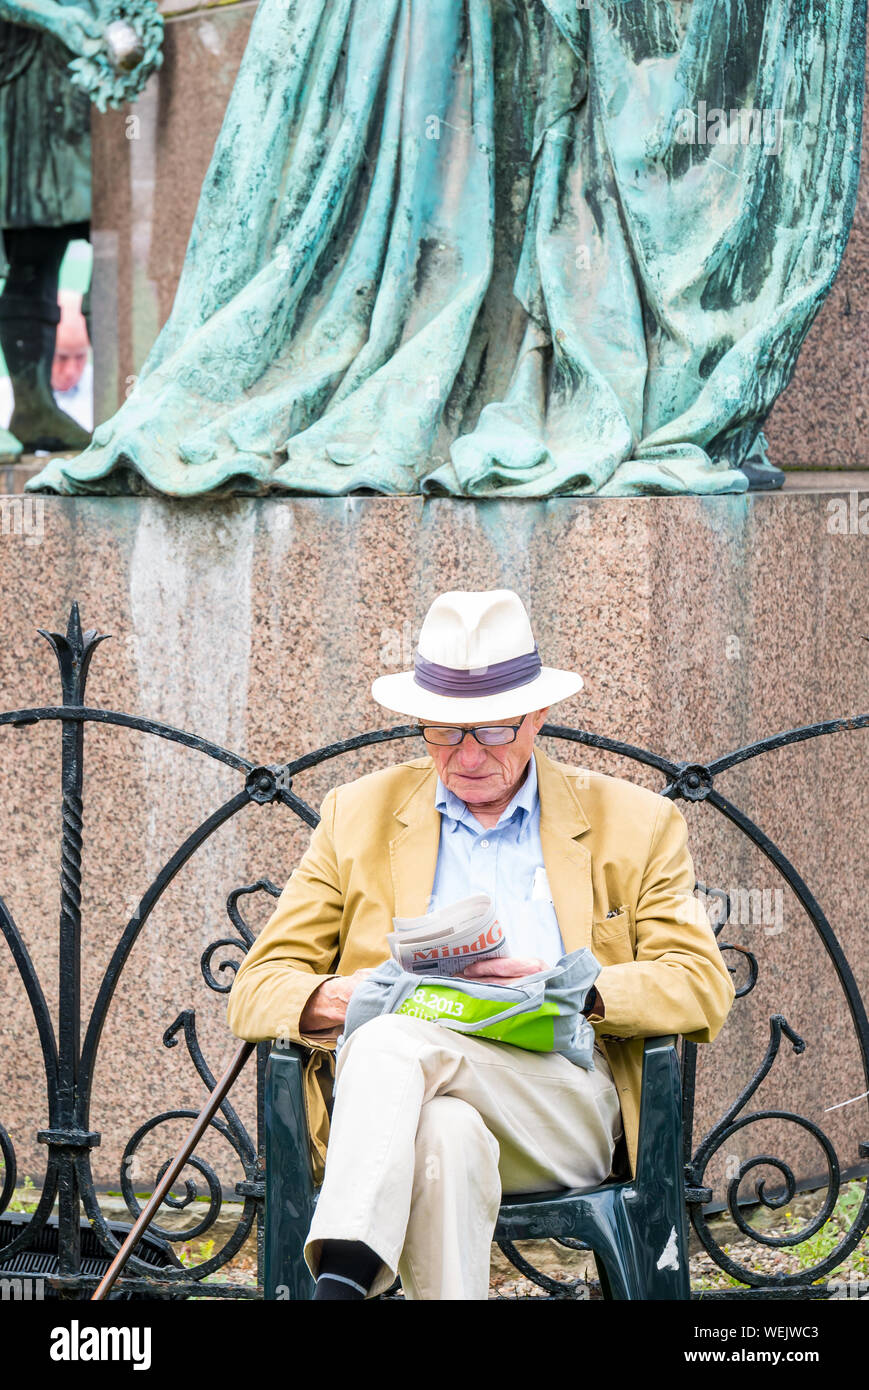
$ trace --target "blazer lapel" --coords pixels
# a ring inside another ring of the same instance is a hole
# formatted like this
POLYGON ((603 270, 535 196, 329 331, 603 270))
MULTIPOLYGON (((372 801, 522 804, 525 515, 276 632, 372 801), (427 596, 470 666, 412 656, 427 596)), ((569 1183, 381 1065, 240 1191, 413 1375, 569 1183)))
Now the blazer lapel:
POLYGON ((535 747, 541 813, 540 822, 541 847, 555 911, 566 952, 592 946, 593 892, 590 851, 578 839, 591 827, 575 791, 574 779, 563 772, 553 760, 535 747))
POLYGON ((406 800, 394 813, 398 832, 390 842, 390 860, 394 898, 394 915, 405 917, 419 916, 427 912, 434 882, 438 851, 441 818, 435 806, 436 775, 433 762, 422 768, 419 782, 406 800))

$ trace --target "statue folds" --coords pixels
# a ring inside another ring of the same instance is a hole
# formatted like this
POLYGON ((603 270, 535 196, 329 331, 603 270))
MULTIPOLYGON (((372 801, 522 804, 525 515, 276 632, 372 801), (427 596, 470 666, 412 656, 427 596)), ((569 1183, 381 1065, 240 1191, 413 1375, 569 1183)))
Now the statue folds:
POLYGON ((780 484, 783 476, 765 461, 761 428, 839 266, 853 213, 859 160, 865 0, 397 0, 262 0, 202 192, 174 307, 128 400, 77 460, 53 460, 30 486, 74 492, 153 489, 180 497, 221 489, 339 495, 351 491, 542 497, 554 494, 724 493, 780 484))

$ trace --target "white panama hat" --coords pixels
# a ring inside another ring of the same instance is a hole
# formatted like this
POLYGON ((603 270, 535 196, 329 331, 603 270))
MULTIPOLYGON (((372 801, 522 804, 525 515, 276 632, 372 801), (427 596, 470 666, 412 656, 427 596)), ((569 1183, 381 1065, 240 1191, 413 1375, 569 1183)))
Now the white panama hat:
POLYGON ((372 684, 372 697, 387 709, 434 723, 460 724, 502 720, 544 708, 579 691, 584 683, 578 674, 542 666, 526 609, 518 595, 508 588, 481 592, 452 591, 439 596, 431 605, 420 632, 414 670, 379 677, 372 684))

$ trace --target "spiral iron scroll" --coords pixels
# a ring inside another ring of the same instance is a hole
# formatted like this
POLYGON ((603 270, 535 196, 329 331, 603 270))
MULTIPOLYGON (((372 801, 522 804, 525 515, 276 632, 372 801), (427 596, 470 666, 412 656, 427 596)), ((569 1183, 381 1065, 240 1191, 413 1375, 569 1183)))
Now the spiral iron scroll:
MULTIPOLYGON (((841 1189, 841 1173, 835 1147, 817 1123, 792 1111, 778 1109, 743 1112, 773 1066, 779 1054, 783 1036, 788 1039, 796 1056, 806 1052, 806 1041, 793 1030, 783 1015, 777 1014, 770 1018, 770 1041, 765 1055, 753 1076, 728 1110, 704 1137, 685 1169, 688 1189, 703 1189, 706 1171, 714 1156, 734 1134, 765 1120, 776 1120, 796 1125, 811 1134, 820 1147, 826 1165, 827 1181, 825 1201, 807 1224, 784 1235, 770 1235, 751 1226, 740 1208, 739 1189, 748 1174, 759 1168, 774 1170, 784 1181, 784 1187, 774 1194, 768 1193, 765 1178, 757 1178, 754 1191, 759 1205, 769 1211, 785 1208, 795 1197, 798 1184, 789 1163, 775 1155, 759 1153, 741 1162, 737 1172, 730 1177, 726 1192, 727 1208, 733 1223, 749 1240, 772 1249, 800 1246, 821 1230, 833 1214, 841 1189)), ((788 1274, 762 1274, 733 1259, 711 1234, 701 1202, 688 1202, 692 1224, 705 1250, 730 1277, 750 1287, 799 1287, 814 1283, 841 1265, 859 1243, 869 1224, 869 1185, 852 1224, 834 1249, 810 1269, 788 1274)), ((758 976, 758 962, 752 951, 726 943, 719 943, 722 953, 737 952, 750 963, 747 982, 737 990, 736 999, 744 997, 754 989, 758 976)), ((691 1056, 690 1077, 693 1091, 695 1046, 685 1042, 683 1050, 691 1056)), ((718 936, 730 914, 729 904, 714 929, 718 936)))
MULTIPOLYGON (((260 1133, 255 1144, 232 1104, 227 1099, 221 1107, 223 1118, 212 1118, 209 1128, 221 1136, 238 1159, 244 1175, 235 1192, 244 1198, 241 1213, 221 1248, 198 1263, 177 1264, 177 1273, 132 1257, 127 1264, 131 1273, 158 1275, 163 1281, 185 1284, 214 1275, 234 1258, 263 1214, 263 1173, 258 1156, 263 1141, 260 1133)), ((281 891, 266 878, 232 891, 227 898, 227 914, 239 935, 221 937, 210 943, 201 954, 200 969, 207 986, 217 993, 228 993, 232 983, 221 983, 212 972, 212 959, 221 948, 236 948, 243 958, 255 938, 238 907, 240 897, 262 891, 276 898, 281 891)), ((170 1247, 204 1238, 222 1215, 224 1199, 221 1181, 212 1166, 194 1153, 186 1164, 205 1182, 209 1199, 205 1210, 194 1224, 179 1231, 152 1221, 148 1230, 170 1247)), ((137 1170, 137 1153, 143 1141, 162 1124, 180 1119, 195 1120, 198 1110, 168 1108, 141 1124, 128 1140, 122 1156, 120 1177, 122 1194, 133 1220, 142 1209, 132 1179, 137 1170)), ((202 1052, 196 1029, 195 1010, 184 1009, 162 1035, 166 1048, 176 1047, 183 1036, 190 1059, 208 1091, 214 1090, 215 1077, 202 1052)), ((174 1186, 183 1183, 184 1196, 166 1195, 164 1206, 184 1211, 201 1197, 197 1180, 181 1175, 174 1186)), ((119 1248, 96 1205, 87 1212, 109 1250, 119 1248)), ((264 1065, 270 1047, 267 1043, 258 1048, 257 1113, 261 1117, 264 1065)), ((226 960, 217 969, 234 975, 239 961, 226 960)), ((168 1158, 157 1170, 151 1187, 152 1191, 168 1168, 168 1158)))

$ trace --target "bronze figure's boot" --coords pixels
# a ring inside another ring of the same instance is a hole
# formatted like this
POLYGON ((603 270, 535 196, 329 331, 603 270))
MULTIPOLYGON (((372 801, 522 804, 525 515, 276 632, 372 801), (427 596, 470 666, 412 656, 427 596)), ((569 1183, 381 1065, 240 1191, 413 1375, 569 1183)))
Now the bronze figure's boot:
POLYGON ((771 463, 766 454, 768 443, 762 431, 757 436, 748 454, 739 467, 748 479, 749 491, 777 490, 783 486, 786 476, 785 472, 771 463))
POLYGON ((22 296, 4 294, 0 303, 0 342, 14 392, 14 411, 8 427, 27 452, 83 450, 90 443, 90 434, 57 405, 51 392, 51 372, 55 346, 56 328, 60 315, 57 304, 22 296))

